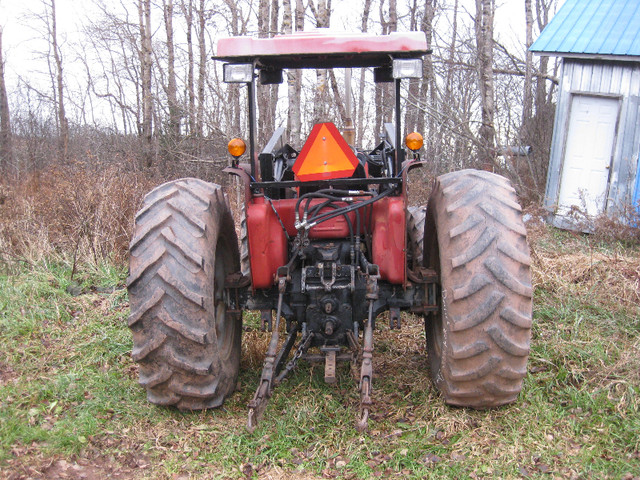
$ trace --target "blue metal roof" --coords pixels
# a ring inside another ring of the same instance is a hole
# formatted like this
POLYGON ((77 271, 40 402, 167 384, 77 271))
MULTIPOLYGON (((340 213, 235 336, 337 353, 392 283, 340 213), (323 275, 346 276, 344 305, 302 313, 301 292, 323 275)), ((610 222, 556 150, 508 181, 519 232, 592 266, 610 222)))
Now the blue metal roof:
POLYGON ((567 0, 529 49, 534 52, 556 55, 580 56, 609 55, 622 57, 629 56, 640 56, 640 0, 567 0))

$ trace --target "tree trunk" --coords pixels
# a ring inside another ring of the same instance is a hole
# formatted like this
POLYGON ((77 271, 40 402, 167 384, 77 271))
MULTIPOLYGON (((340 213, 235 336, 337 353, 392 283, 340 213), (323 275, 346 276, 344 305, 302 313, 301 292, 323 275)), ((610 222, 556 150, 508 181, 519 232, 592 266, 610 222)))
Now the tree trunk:
POLYGON ((526 25, 525 32, 526 39, 525 68, 523 100, 523 124, 530 120, 532 116, 533 101, 532 86, 532 52, 528 51, 533 41, 533 22, 532 5, 531 0, 524 0, 526 25))
MULTIPOLYGON (((268 102, 267 121, 268 119, 267 128, 267 135, 270 137, 275 130, 276 113, 279 90, 279 84, 275 84, 273 85, 269 85, 268 90, 268 102)), ((271 19, 270 24, 270 37, 275 35, 279 32, 278 21, 279 9, 278 0, 272 0, 271 10, 270 14, 271 19)))
POLYGON ((340 127, 343 128, 346 126, 347 120, 347 112, 346 107, 339 90, 339 86, 335 75, 334 70, 329 70, 328 73, 331 87, 334 98, 334 103, 336 104, 341 123, 340 127))
MULTIPOLYGON (((375 130, 376 134, 382 133, 384 123, 394 121, 393 110, 394 106, 395 90, 393 83, 379 83, 375 85, 375 103, 376 107, 375 124, 375 130)), ((381 0, 379 7, 380 21, 382 29, 382 34, 385 35, 397 31, 397 17, 396 0, 388 0, 389 8, 389 12, 388 21, 385 17, 384 10, 385 0, 381 0)))
POLYGON ((55 0, 50 0, 51 20, 50 40, 53 53, 56 70, 56 88, 59 131, 58 152, 58 157, 61 162, 66 162, 68 158, 69 128, 65 112, 64 89, 63 66, 61 53, 58 45, 57 32, 56 7, 55 0))
MULTIPOLYGON (((262 86, 258 81, 257 88, 258 108, 257 129, 258 145, 264 145, 267 141, 270 128, 269 114, 270 92, 268 86, 262 86)), ((270 11, 270 0, 260 0, 258 8, 258 34, 259 38, 268 38, 269 36, 271 18, 270 11)))
MULTIPOLYGON (((300 90, 301 76, 299 70, 288 69, 287 74, 288 104, 287 119, 287 137, 290 144, 297 148, 300 146, 301 111, 300 104, 300 90)), ((283 0, 283 19, 282 30, 284 34, 292 34, 293 30, 293 13, 291 4, 291 0, 283 0)), ((295 15, 296 31, 301 31, 303 28, 304 17, 303 15, 304 7, 301 0, 296 0, 295 15), (298 21, 301 22, 299 26, 298 21)))
POLYGON ((10 122, 10 115, 7 95, 6 90, 4 68, 4 62, 2 46, 2 36, 3 30, 0 25, 0 172, 6 172, 13 163, 12 136, 10 122))
MULTIPOLYGON (((417 131, 418 105, 422 97, 419 96, 420 80, 418 79, 408 79, 408 90, 405 109, 405 128, 407 132, 417 131)), ((418 31, 418 9, 417 0, 414 0, 410 10, 410 31, 418 31)), ((426 7, 422 18, 426 17, 426 7)))
POLYGON ((173 148, 180 135, 180 123, 181 113, 177 98, 177 91, 175 67, 175 52, 173 34, 173 0, 165 0, 164 5, 164 15, 166 35, 167 53, 167 92, 166 90, 169 114, 168 131, 171 144, 169 148, 173 148))
POLYGON ((207 69, 207 56, 205 38, 205 29, 206 19, 205 0, 200 0, 197 13, 198 17, 198 37, 199 59, 199 66, 197 88, 197 96, 196 125, 196 136, 200 138, 204 136, 204 121, 205 93, 205 84, 207 69))
MULTIPOLYGON (((328 77, 326 69, 317 69, 317 80, 314 104, 313 123, 319 123, 327 120, 328 105, 329 101, 328 88, 328 77)), ((312 12, 316 20, 316 28, 326 28, 330 27, 331 0, 317 0, 317 9, 313 0, 309 0, 308 5, 312 12)))
MULTIPOLYGON (((394 108, 395 108, 395 84, 383 84, 384 89, 383 90, 383 121, 391 122, 395 122, 394 108)), ((396 0, 388 0, 389 4, 389 19, 387 25, 386 34, 392 33, 397 31, 398 22, 397 15, 396 0)))
POLYGON ((143 166, 147 168, 151 167, 153 163, 153 133, 152 129, 153 125, 152 78, 152 50, 151 37, 150 8, 150 0, 139 0, 138 6, 139 14, 140 40, 141 44, 140 53, 141 77, 142 103, 142 111, 143 115, 142 122, 143 158, 143 166))
POLYGON ((187 83, 186 87, 188 99, 188 109, 187 113, 188 121, 188 133, 192 135, 196 132, 195 101, 194 70, 194 56, 192 35, 193 29, 193 0, 190 0, 185 4, 184 0, 181 5, 183 14, 185 18, 186 28, 187 56, 187 83))
MULTIPOLYGON (((302 72, 299 70, 288 70, 288 80, 289 98, 290 140, 292 144, 301 146, 301 128, 302 124, 301 115, 302 108, 301 104, 302 72)), ((304 31, 305 7, 302 0, 296 0, 295 7, 295 31, 300 32, 304 31)))
MULTIPOLYGON (((434 70, 432 56, 428 55, 424 60, 423 77, 421 80, 419 98, 427 104, 427 109, 435 109, 437 104, 434 70), (427 103, 427 93, 429 93, 429 100, 427 103)), ((433 115, 428 115, 428 131, 425 132, 425 114, 418 116, 416 124, 416 129, 418 133, 424 134, 427 141, 425 146, 425 150, 428 158, 433 158, 439 160, 437 153, 441 140, 436 134, 436 121, 433 115)), ((435 13, 435 0, 428 0, 425 4, 425 9, 421 24, 421 29, 425 34, 427 42, 427 48, 431 49, 433 38, 433 20, 435 13)), ((455 41, 457 12, 454 9, 453 24, 453 41, 455 41)))
MULTIPOLYGON (((356 145, 362 146, 363 142, 365 123, 364 115, 365 93, 365 77, 366 69, 362 68, 360 71, 359 93, 358 100, 356 124, 356 145)), ((361 30, 363 33, 368 31, 368 23, 371 7, 371 0, 365 0, 364 2, 361 26, 361 30)))
MULTIPOLYGON (((382 83, 376 83, 374 86, 375 118, 374 129, 374 135, 376 136, 375 143, 377 143, 378 139, 377 137, 381 134, 383 129, 382 126, 385 119, 384 102, 385 85, 382 83)), ((379 11, 379 19, 383 35, 387 34, 387 25, 384 16, 384 8, 385 0, 380 0, 379 11)))
MULTIPOLYGON (((233 137, 241 134, 242 129, 241 124, 240 88, 238 84, 229 83, 227 86, 228 105, 231 107, 228 112, 228 123, 231 127, 233 137)), ((231 16, 231 20, 230 24, 231 28, 231 33, 234 37, 240 35, 241 30, 241 20, 235 0, 224 0, 231 16)))
MULTIPOLYGON (((545 77, 548 73, 548 69, 549 57, 543 55, 540 59, 539 74, 536 79, 535 100, 536 112, 542 112, 544 109, 547 101, 546 82, 547 81, 545 77)), ((536 0, 536 10, 537 22, 539 30, 542 31, 548 23, 551 4, 551 0, 536 0)))
POLYGON ((488 170, 493 170, 496 158, 494 116, 495 109, 493 71, 493 50, 494 40, 493 36, 494 0, 476 0, 476 7, 475 30, 477 50, 477 67, 481 99, 481 125, 479 129, 479 162, 481 167, 488 170))

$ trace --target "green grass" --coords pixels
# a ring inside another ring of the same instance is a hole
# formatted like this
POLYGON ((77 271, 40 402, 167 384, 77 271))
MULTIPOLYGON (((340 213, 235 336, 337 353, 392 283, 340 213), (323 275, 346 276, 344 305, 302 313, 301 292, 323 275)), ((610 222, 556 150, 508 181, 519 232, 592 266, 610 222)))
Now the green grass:
MULTIPOLYGON (((186 413, 150 405, 137 381, 137 370, 130 357, 131 340, 127 325, 126 268, 112 265, 81 265, 70 282, 71 266, 64 258, 34 265, 22 265, 0 274, 0 475, 34 476, 32 469, 53 476, 70 466, 90 477, 105 478, 118 471, 122 478, 432 478, 627 478, 640 477, 640 313, 636 304, 609 300, 614 285, 594 287, 592 279, 583 283, 568 279, 553 289, 541 273, 535 295, 534 328, 528 375, 517 404, 482 412, 445 406, 430 382, 422 328, 417 318, 405 317, 402 333, 390 332, 380 320, 375 338, 375 400, 369 434, 358 433, 354 427, 358 404, 357 386, 346 367, 339 368, 339 381, 335 386, 324 385, 322 368, 303 364, 277 389, 256 432, 245 431, 246 408, 259 378, 260 358, 251 348, 243 359, 238 391, 217 411, 186 413)), ((552 231, 534 245, 542 261, 553 252, 554 257, 582 253, 587 259, 595 248, 582 238, 552 231)), ((253 331, 245 337, 266 344, 268 333, 256 333, 260 316, 249 314, 245 323, 253 331)), ((621 253, 637 259, 637 250, 601 244, 596 249, 612 257, 621 253)))

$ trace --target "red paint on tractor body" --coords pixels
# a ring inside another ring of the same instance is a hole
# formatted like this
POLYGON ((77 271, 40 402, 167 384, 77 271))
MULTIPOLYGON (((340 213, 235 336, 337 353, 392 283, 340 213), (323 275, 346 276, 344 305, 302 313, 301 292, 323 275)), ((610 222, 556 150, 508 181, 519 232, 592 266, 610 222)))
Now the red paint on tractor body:
MULTIPOLYGON (((269 288, 274 284, 277 268, 287 263, 288 254, 286 237, 283 226, 291 238, 297 234, 295 226, 295 206, 298 199, 288 199, 267 201, 262 197, 255 197, 247 207, 247 225, 250 254, 252 285, 254 289, 269 288)), ((379 266, 382 279, 394 284, 404 284, 406 280, 405 261, 405 198, 401 196, 384 198, 370 206, 360 209, 361 221, 361 234, 366 230, 372 233, 372 261, 379 266), (374 211, 369 215, 371 207, 374 211)), ((309 239, 327 239, 350 238, 348 224, 343 216, 338 216, 314 226, 309 232, 309 239)), ((348 214, 355 231, 356 225, 356 213, 352 212, 348 214)), ((310 204, 310 208, 325 200, 313 199, 310 204)), ((300 218, 302 218, 303 205, 300 205, 300 218)), ((333 209, 326 209, 327 214, 333 209)))
POLYGON ((405 216, 406 207, 404 195, 399 197, 386 197, 373 204, 373 224, 372 257, 373 262, 379 266, 381 278, 393 284, 406 284, 406 239, 405 216))
POLYGON ((269 288, 274 282, 277 268, 287 263, 287 241, 281 226, 273 210, 263 197, 254 197, 247 207, 247 228, 249 244, 252 284, 254 289, 263 288, 269 288))

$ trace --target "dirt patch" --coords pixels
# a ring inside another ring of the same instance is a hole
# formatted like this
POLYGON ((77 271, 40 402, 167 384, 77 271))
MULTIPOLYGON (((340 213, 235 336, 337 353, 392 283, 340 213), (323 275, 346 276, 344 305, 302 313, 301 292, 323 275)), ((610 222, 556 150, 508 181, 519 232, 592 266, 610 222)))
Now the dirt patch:
POLYGON ((7 384, 18 378, 18 374, 15 371, 11 366, 4 363, 5 362, 0 362, 0 387, 7 384))
POLYGON ((53 479, 86 480, 121 479, 133 479, 143 477, 144 469, 132 468, 123 468, 112 464, 106 459, 97 458, 87 459, 72 459, 48 458, 34 461, 33 457, 29 460, 25 460, 28 456, 14 461, 0 474, 0 478, 8 480, 53 479))

